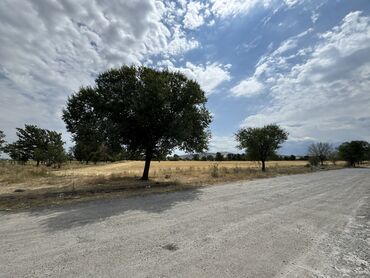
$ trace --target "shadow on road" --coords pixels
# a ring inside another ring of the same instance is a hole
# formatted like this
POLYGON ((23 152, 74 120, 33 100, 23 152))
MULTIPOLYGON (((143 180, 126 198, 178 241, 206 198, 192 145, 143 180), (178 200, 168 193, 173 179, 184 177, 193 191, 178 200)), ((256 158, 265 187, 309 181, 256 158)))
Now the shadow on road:
MULTIPOLYGON (((182 202, 186 202, 198 199, 202 191, 195 189, 190 190, 186 190, 170 193, 155 194, 151 195, 126 198, 122 198, 107 200, 100 200, 76 204, 50 209, 44 212, 47 214, 45 219, 41 220, 41 224, 48 232, 52 232, 61 230, 65 230, 85 225, 102 221, 107 218, 118 215, 121 215, 129 211, 144 211, 150 213, 160 213, 171 208, 175 205, 182 202)), ((33 216, 39 215, 40 212, 35 211, 30 213, 33 216)))

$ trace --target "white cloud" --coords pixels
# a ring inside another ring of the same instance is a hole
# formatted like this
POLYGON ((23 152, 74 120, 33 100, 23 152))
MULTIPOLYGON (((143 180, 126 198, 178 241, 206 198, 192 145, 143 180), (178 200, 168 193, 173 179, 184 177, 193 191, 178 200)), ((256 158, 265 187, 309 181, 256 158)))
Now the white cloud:
POLYGON ((317 19, 318 20, 320 16, 317 12, 313 11, 315 12, 312 12, 311 19, 312 23, 316 23, 317 19))
POLYGON ((204 24, 204 19, 202 13, 201 15, 201 10, 205 7, 199 2, 189 2, 187 6, 187 11, 184 18, 183 23, 184 23, 184 27, 190 29, 195 29, 204 24))
MULTIPOLYGON (((368 92, 370 85, 370 17, 362 16, 360 12, 352 12, 345 17, 340 25, 321 35, 319 42, 305 49, 302 63, 292 64, 280 54, 274 53, 262 58, 256 70, 256 76, 263 77, 267 80, 272 100, 270 105, 264 108, 263 112, 247 117, 243 124, 249 126, 266 124, 276 122, 287 128, 293 137, 298 138, 310 137, 316 140, 337 142, 345 140, 356 139, 370 140, 368 130, 370 123, 370 111, 368 107, 370 102, 370 96, 368 92)), ((302 55, 300 49, 296 55, 302 55)))
POLYGON ((295 5, 301 1, 298 0, 284 0, 284 3, 288 6, 290 7, 295 5))
POLYGON ((59 1, 42 1, 6 0, 1 2, 0 15, 0 83, 2 99, 7 101, 0 101, 0 126, 9 135, 14 136, 14 128, 30 122, 39 123, 48 128, 63 128, 64 124, 57 114, 65 103, 67 96, 81 86, 91 84, 98 73, 108 68, 128 64, 148 64, 154 54, 170 58, 201 46, 195 38, 188 38, 177 18, 177 7, 170 3, 153 0, 131 1, 75 1, 71 0, 59 1))
POLYGON ((208 94, 213 93, 216 88, 224 82, 231 79, 229 71, 231 65, 224 65, 216 63, 209 64, 205 65, 195 65, 187 61, 186 67, 178 68, 173 68, 181 71, 187 76, 192 79, 197 80, 204 91, 208 94))
POLYGON ((212 6, 211 11, 216 15, 220 17, 233 16, 235 16, 239 14, 246 14, 250 12, 253 8, 260 7, 267 7, 273 2, 270 0, 211 0, 212 6))
MULTIPOLYGON (((274 13, 276 13, 279 8, 283 6, 289 8, 301 2, 301 0, 286 0, 282 1, 278 0, 211 0, 211 10, 213 14, 219 17, 224 18, 229 16, 246 15, 253 11, 255 9, 262 8, 266 9, 267 8, 274 8, 274 13)), ((270 17, 266 17, 266 24, 270 17)))
POLYGON ((212 136, 211 141, 210 139, 209 150, 211 152, 226 152, 237 153, 241 153, 242 151, 236 148, 237 144, 237 143, 234 136, 212 136))
POLYGON ((288 58, 281 55, 296 48, 297 48, 299 39, 311 33, 314 30, 310 28, 307 30, 282 42, 278 48, 271 53, 269 53, 261 58, 256 65, 254 74, 239 82, 239 84, 230 89, 232 95, 236 97, 252 97, 257 95, 261 93, 265 88, 265 84, 271 86, 275 83, 277 78, 282 70, 286 70, 290 68, 287 61, 288 58))
POLYGON ((198 82, 201 87, 206 93, 208 95, 212 93, 223 83, 231 79, 230 74, 231 64, 223 65, 219 63, 209 63, 205 65, 201 64, 196 65, 190 62, 186 62, 185 66, 181 67, 176 67, 171 60, 162 60, 157 63, 157 68, 167 68, 172 71, 179 71, 185 75, 189 78, 198 82))
POLYGON ((233 95, 238 97, 240 96, 249 97, 257 95, 263 90, 263 84, 258 81, 255 77, 252 77, 242 81, 237 85, 231 89, 231 91, 233 95))

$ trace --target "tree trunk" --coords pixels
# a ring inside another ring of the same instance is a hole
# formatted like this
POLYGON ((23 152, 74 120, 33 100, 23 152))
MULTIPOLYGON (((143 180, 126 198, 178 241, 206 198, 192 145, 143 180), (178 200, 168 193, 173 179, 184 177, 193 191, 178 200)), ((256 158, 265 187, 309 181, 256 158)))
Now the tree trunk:
POLYGON ((151 148, 149 148, 146 150, 145 157, 145 164, 143 174, 141 180, 146 181, 148 180, 149 174, 150 164, 152 159, 153 151, 151 148))
POLYGON ((266 161, 262 160, 262 171, 265 172, 266 171, 265 162, 266 161))
POLYGON ((37 165, 35 166, 39 166, 40 162, 41 161, 37 160, 37 165))

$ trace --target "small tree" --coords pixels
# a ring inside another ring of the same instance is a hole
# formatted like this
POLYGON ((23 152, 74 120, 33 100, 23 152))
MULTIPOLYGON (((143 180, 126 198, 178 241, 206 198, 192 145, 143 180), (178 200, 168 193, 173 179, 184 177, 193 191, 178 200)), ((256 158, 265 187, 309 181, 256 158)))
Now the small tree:
POLYGON ((6 141, 5 140, 5 135, 3 131, 1 129, 0 132, 0 156, 2 151, 3 151, 4 145, 6 141))
POLYGON ((63 119, 66 123, 68 131, 72 133, 76 142, 76 148, 80 137, 87 133, 98 134, 100 143, 105 143, 109 146, 123 146, 130 152, 145 156, 145 164, 141 180, 148 180, 150 164, 155 157, 164 157, 176 148, 189 152, 201 152, 207 148, 210 135, 208 128, 211 121, 211 116, 205 106, 207 100, 203 91, 197 82, 188 79, 180 72, 160 71, 146 67, 124 66, 122 68, 109 70, 99 75, 94 88, 82 88, 68 99, 66 108, 63 112, 63 119))
POLYGON ((223 155, 219 152, 217 152, 215 158, 216 161, 223 161, 224 159, 223 155))
POLYGON ((198 154, 194 154, 193 157, 194 162, 195 161, 199 161, 200 159, 200 155, 198 154))
POLYGON ((339 157, 338 150, 336 149, 331 149, 333 150, 329 153, 328 158, 332 163, 334 165, 336 165, 337 162, 339 157))
POLYGON ((361 162, 365 160, 370 150, 370 145, 368 142, 364 141, 353 141, 349 142, 346 142, 341 144, 338 149, 339 155, 339 157, 343 159, 348 162, 349 165, 354 167, 361 162))
POLYGON ((265 163, 269 158, 276 155, 276 150, 280 148, 281 144, 287 140, 288 133, 277 125, 275 124, 271 124, 265 126, 261 128, 244 128, 239 130, 235 135, 236 139, 239 143, 238 148, 246 150, 247 155, 250 159, 257 160, 262 162, 262 171, 266 171, 265 163))
POLYGON ((331 145, 328 143, 319 142, 317 143, 313 143, 309 146, 308 151, 308 153, 310 157, 316 157, 318 161, 319 161, 321 166, 323 166, 325 160, 327 160, 329 156, 333 149, 331 145))
POLYGON ((25 128, 17 128, 17 132, 18 140, 12 144, 8 144, 3 150, 8 153, 11 158, 24 164, 31 159, 36 161, 38 167, 41 162, 45 162, 49 166, 53 164, 58 164, 59 167, 65 158, 65 152, 63 148, 64 143, 61 138, 61 133, 45 129, 40 128, 34 125, 25 125, 25 128))
POLYGON ((45 155, 46 159, 47 166, 56 165, 59 169, 61 165, 61 164, 67 160, 67 155, 63 147, 64 143, 62 140, 62 134, 54 131, 47 130, 47 147, 45 155))

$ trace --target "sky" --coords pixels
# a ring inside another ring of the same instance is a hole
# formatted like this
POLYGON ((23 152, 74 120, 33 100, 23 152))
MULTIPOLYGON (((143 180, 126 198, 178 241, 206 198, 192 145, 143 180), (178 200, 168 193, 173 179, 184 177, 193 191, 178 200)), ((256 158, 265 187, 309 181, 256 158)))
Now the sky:
POLYGON ((278 124, 289 132, 289 138, 279 153, 301 155, 305 154, 310 143, 320 141, 335 144, 349 140, 370 140, 370 0, 212 0, 208 1, 126 0, 2 0, 0 4, 0 129, 4 131, 9 143, 16 139, 15 128, 30 124, 62 132, 67 146, 73 145, 61 118, 62 110, 68 97, 82 86, 93 85, 96 75, 108 69, 125 65, 141 65, 183 72, 186 76, 199 82, 208 97, 207 106, 214 118, 211 125, 212 137, 209 151, 222 151, 237 152, 234 134, 238 129, 245 127, 258 127, 272 123, 278 124))

